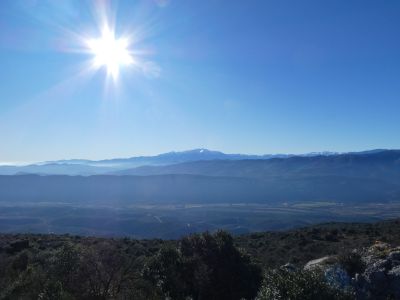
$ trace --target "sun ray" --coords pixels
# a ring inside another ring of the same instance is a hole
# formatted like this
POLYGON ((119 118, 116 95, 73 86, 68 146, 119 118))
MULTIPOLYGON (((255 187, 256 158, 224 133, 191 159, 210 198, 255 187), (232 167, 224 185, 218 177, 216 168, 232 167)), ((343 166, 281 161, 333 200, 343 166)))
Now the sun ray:
POLYGON ((148 58, 154 55, 154 49, 149 48, 143 41, 149 37, 150 31, 154 31, 156 20, 153 16, 139 23, 135 22, 127 26, 126 22, 117 22, 117 16, 115 7, 111 7, 110 3, 106 1, 96 1, 91 4, 89 9, 92 20, 91 24, 73 26, 67 27, 57 24, 57 30, 61 33, 56 43, 58 51, 66 52, 76 54, 83 54, 89 58, 84 64, 87 73, 93 75, 95 72, 104 71, 105 75, 104 90, 120 88, 121 74, 123 69, 127 72, 126 76, 131 76, 135 72, 141 73, 145 78, 150 79, 159 78, 162 70, 158 64, 148 58))

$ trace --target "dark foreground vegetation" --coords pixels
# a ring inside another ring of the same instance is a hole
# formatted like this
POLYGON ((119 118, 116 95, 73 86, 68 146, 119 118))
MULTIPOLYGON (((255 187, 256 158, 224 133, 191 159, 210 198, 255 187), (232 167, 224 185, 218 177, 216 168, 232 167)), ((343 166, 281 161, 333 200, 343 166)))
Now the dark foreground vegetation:
POLYGON ((63 235, 40 235, 24 234, 0 236, 0 299, 203 299, 353 299, 354 295, 349 291, 340 289, 326 281, 320 272, 305 270, 302 267, 307 261, 328 255, 339 255, 343 265, 350 274, 362 271, 363 266, 358 256, 349 252, 353 249, 369 246, 377 240, 384 241, 394 245, 400 245, 400 221, 390 221, 373 224, 345 224, 339 223, 327 224, 279 233, 267 232, 241 236, 234 238, 226 232, 207 233, 192 235, 176 241, 119 239, 112 239, 63 235), (280 267, 289 262, 294 263, 284 268, 280 267))

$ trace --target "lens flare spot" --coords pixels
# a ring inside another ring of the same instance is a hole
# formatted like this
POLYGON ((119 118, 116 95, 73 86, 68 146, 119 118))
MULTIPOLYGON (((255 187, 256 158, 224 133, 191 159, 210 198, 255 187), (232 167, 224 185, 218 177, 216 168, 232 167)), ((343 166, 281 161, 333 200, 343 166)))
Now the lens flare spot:
POLYGON ((107 27, 102 30, 102 33, 100 37, 96 39, 91 39, 87 40, 87 45, 89 50, 94 56, 93 62, 93 66, 97 68, 105 67, 108 75, 112 77, 114 80, 118 79, 119 72, 121 67, 133 64, 134 60, 129 49, 129 40, 126 38, 116 38, 114 32, 107 27))

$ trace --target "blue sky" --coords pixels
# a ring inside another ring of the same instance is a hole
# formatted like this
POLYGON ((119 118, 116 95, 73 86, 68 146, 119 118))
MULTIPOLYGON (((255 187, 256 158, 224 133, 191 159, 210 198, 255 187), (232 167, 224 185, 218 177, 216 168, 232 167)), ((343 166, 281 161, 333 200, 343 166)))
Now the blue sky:
POLYGON ((301 153, 315 151, 353 151, 377 148, 400 148, 400 17, 400 1, 347 0, 325 1, 296 0, 208 1, 184 0, 109 1, 5 0, 0 3, 0 163, 23 162, 71 158, 89 158, 94 159, 156 154, 163 152, 203 147, 230 153, 301 153), (97 10, 104 7, 109 20, 114 20, 116 36, 133 35, 135 39, 131 46, 145 68, 122 67, 118 81, 109 82, 104 68, 88 72, 88 63, 94 55, 81 50, 79 37, 94 38, 99 36, 97 10))

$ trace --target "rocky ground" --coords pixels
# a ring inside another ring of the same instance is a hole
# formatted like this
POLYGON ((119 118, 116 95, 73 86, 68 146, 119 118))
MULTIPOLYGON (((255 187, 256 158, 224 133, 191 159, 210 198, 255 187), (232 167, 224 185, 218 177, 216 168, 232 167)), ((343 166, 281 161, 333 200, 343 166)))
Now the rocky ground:
MULTIPOLYGON (((332 285, 353 294, 355 298, 360 300, 369 299, 385 300, 390 299, 400 299, 400 247, 393 247, 386 243, 377 241, 374 245, 361 249, 356 249, 340 256, 327 256, 310 261, 304 266, 304 270, 315 271, 321 271, 328 282, 332 285)), ((288 270, 294 266, 288 264, 282 267, 288 270)))

